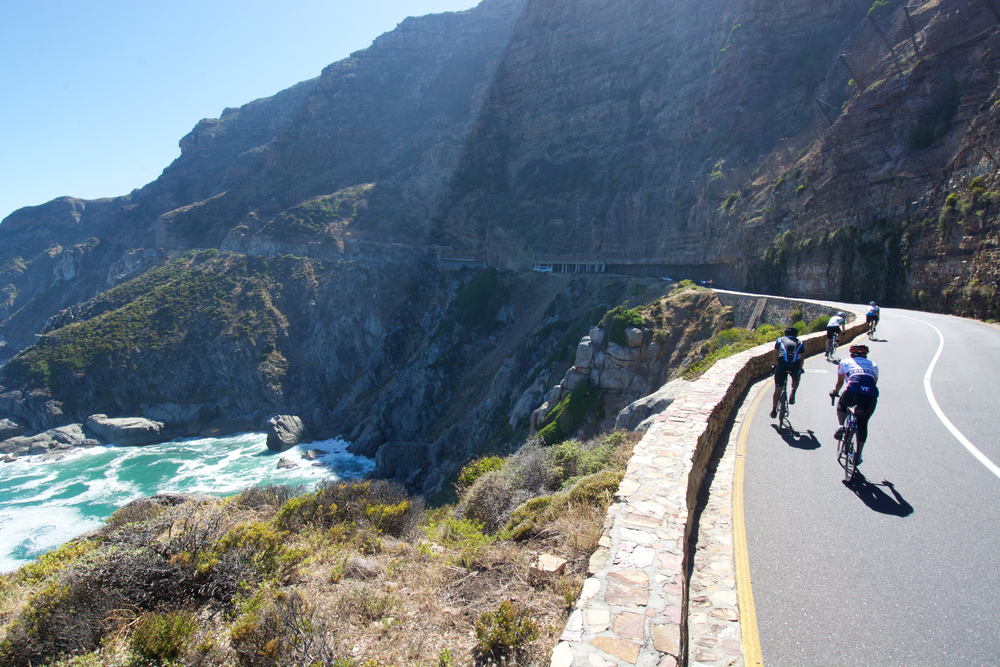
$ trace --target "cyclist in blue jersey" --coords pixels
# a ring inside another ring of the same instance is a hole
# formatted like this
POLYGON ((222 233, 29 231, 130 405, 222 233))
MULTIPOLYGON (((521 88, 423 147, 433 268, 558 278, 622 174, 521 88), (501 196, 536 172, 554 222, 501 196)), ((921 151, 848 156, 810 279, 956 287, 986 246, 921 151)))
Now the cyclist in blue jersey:
POLYGON ((866 313, 866 317, 867 329, 869 337, 873 334, 876 327, 879 321, 880 315, 880 309, 874 301, 871 301, 868 309, 866 313))
POLYGON ((783 387, 788 376, 791 375, 791 392, 788 400, 789 404, 795 404, 795 395, 803 369, 804 344, 798 339, 797 329, 789 327, 784 331, 784 335, 776 340, 772 360, 775 383, 770 418, 776 418, 778 401, 783 387))
POLYGON ((867 358, 870 349, 864 345, 856 344, 849 348, 850 358, 841 362, 838 368, 837 384, 831 395, 835 396, 847 382, 846 387, 837 405, 837 415, 840 426, 834 436, 838 441, 843 435, 843 425, 847 415, 847 408, 854 405, 857 424, 857 446, 855 454, 855 465, 860 465, 862 451, 868 435, 868 422, 876 407, 879 392, 877 386, 879 372, 876 364, 867 358))

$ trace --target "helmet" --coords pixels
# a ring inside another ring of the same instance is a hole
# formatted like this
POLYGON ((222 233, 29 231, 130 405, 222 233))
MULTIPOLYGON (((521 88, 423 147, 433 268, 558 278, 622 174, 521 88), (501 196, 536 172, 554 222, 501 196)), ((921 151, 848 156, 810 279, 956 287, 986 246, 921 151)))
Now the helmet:
POLYGON ((859 356, 866 357, 869 352, 869 348, 865 345, 861 344, 851 345, 849 351, 851 357, 859 356))
POLYGON ((840 317, 846 317, 846 313, 842 311, 838 311, 837 315, 840 317))
POLYGON ((876 304, 876 302, 875 301, 871 301, 869 305, 871 306, 875 306, 876 304))
POLYGON ((795 338, 798 334, 798 330, 793 327, 789 327, 784 330, 784 336, 789 337, 795 338))

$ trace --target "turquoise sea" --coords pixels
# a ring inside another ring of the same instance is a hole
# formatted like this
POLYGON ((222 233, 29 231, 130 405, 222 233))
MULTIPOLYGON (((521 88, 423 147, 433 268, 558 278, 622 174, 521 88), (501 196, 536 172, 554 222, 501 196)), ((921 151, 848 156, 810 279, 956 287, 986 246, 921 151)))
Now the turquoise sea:
POLYGON ((182 439, 143 447, 104 446, 73 451, 61 459, 44 461, 39 457, 23 457, 13 463, 0 463, 0 572, 9 572, 84 532, 97 528, 117 509, 132 500, 162 492, 199 492, 222 496, 233 494, 248 486, 277 484, 315 486, 320 480, 356 477, 371 471, 375 461, 346 453, 347 442, 337 439, 310 443, 279 454, 267 450, 265 434, 249 433, 223 438, 182 439), (300 457, 311 448, 329 452, 314 462, 300 457), (282 456, 297 462, 298 468, 278 470, 276 465, 282 456))

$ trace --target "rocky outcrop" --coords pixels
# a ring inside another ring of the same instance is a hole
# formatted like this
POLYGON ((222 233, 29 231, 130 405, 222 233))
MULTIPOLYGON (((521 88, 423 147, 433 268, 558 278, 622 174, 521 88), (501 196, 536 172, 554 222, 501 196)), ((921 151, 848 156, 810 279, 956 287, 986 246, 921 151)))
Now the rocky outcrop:
POLYGON ((277 415, 266 422, 266 432, 267 436, 266 443, 268 449, 272 451, 283 452, 303 442, 307 442, 307 432, 301 418, 291 415, 277 415))
POLYGON ((98 440, 88 437, 80 424, 70 424, 29 436, 17 436, 0 440, 0 454, 9 455, 15 457, 27 455, 41 455, 61 451, 65 451, 81 447, 90 447, 102 444, 98 440))
POLYGON ((691 382, 682 378, 678 378, 667 383, 656 391, 630 404, 618 413, 615 419, 615 430, 645 430, 650 425, 645 421, 650 417, 660 413, 668 407, 683 391, 691 382))
POLYGON ((139 446, 157 443, 165 440, 163 433, 164 423, 137 417, 127 417, 111 418, 103 414, 96 414, 88 417, 85 423, 86 430, 97 435, 102 441, 120 446, 139 446))
POLYGON ((411 488, 419 488, 418 480, 427 475, 429 462, 427 444, 418 442, 403 442, 393 441, 385 444, 379 448, 375 456, 375 467, 370 475, 375 478, 393 480, 411 488))

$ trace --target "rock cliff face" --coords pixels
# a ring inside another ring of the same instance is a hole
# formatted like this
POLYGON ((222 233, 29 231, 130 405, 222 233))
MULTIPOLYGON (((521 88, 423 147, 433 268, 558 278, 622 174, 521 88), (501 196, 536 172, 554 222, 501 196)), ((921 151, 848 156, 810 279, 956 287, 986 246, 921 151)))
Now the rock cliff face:
MULTIPOLYGON (((842 298, 998 317, 1000 106, 1000 19, 986 0, 923 0, 906 5, 853 0, 485 0, 469 11, 413 18, 313 79, 199 122, 181 141, 182 154, 156 181, 119 198, 95 201, 66 198, 19 210, 0 223, 0 362, 32 346, 2 371, 11 415, 38 432, 93 413, 147 415, 170 428, 224 432, 279 414, 300 415, 311 433, 348 429, 358 451, 373 454, 388 443, 424 442, 432 465, 490 442, 502 428, 523 428, 562 374, 538 369, 531 341, 552 301, 615 305, 613 298, 579 292, 590 280, 554 288, 503 274, 518 297, 484 323, 447 316, 468 276, 438 272, 450 257, 513 271, 548 262, 603 264, 641 275, 661 276, 666 267, 695 267, 734 286, 792 295, 842 298), (133 344, 103 347, 96 342, 107 336, 133 344)), ((382 468, 400 468, 400 457, 386 453, 382 468)))

